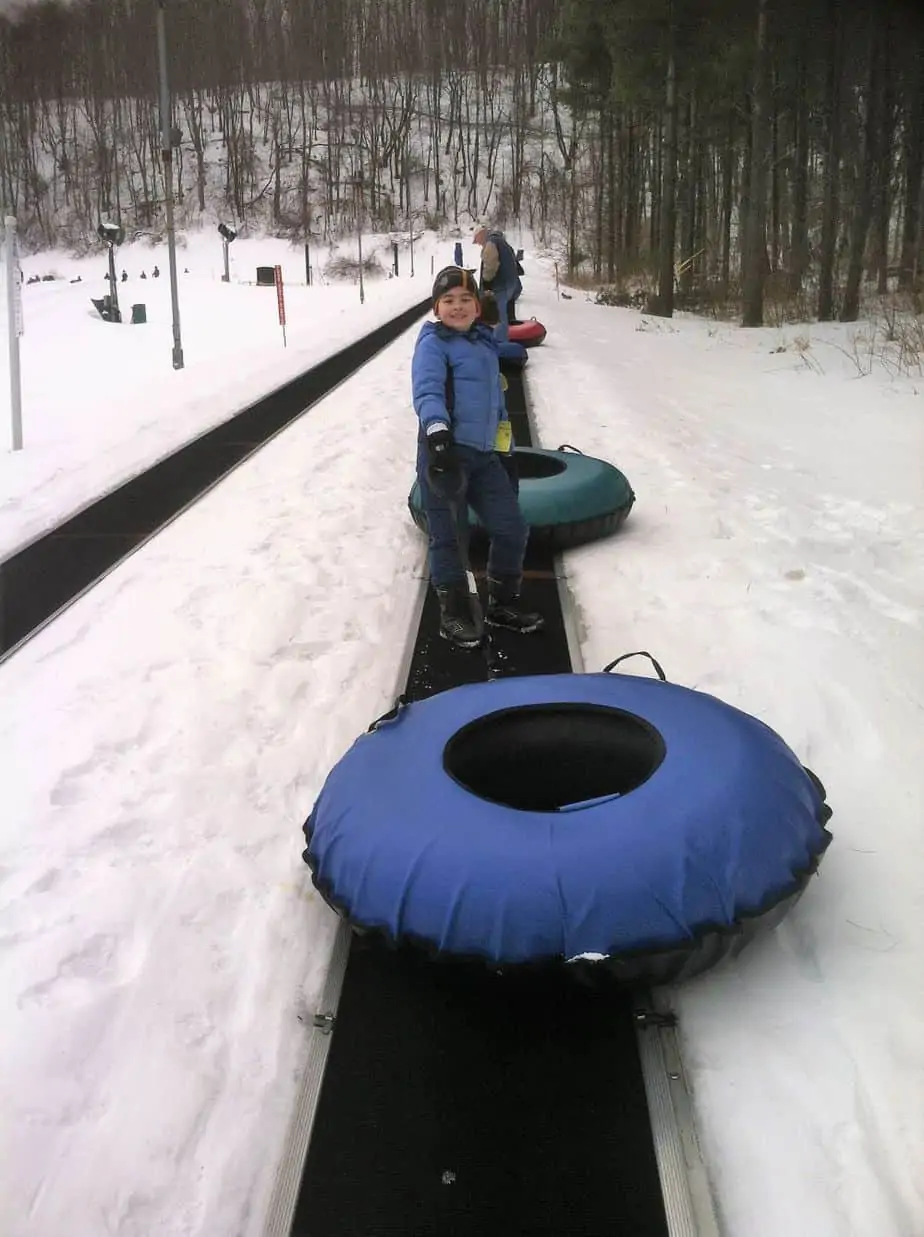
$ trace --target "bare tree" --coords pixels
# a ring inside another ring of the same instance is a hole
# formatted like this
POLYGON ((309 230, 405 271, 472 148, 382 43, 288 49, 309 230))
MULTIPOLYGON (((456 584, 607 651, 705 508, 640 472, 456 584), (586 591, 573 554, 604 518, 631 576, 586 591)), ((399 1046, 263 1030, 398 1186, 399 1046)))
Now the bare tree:
POLYGON ((879 15, 869 18, 868 61, 865 91, 861 146, 857 163, 856 187, 850 231, 848 269, 840 317, 841 321, 855 321, 859 315, 860 287, 863 272, 866 244, 873 213, 875 177, 879 159, 879 143, 881 139, 880 119, 882 112, 884 29, 879 15))
POLYGON ((758 0, 758 13, 752 105, 750 188, 748 209, 745 226, 743 285, 743 325, 749 327, 761 326, 763 322, 763 300, 767 258, 766 250, 767 145, 769 112, 768 15, 768 0, 758 0))
POLYGON ((902 154, 904 190, 900 264, 898 281, 901 289, 908 291, 915 286, 920 265, 922 174, 924 170, 924 39, 919 39, 913 46, 917 54, 906 69, 905 104, 902 126, 902 154))
POLYGON ((674 260, 676 221, 677 127, 678 115, 676 53, 676 32, 673 0, 668 0, 664 122, 664 138, 661 173, 660 221, 659 229, 658 258, 659 275, 658 294, 651 311, 661 316, 672 317, 674 303, 674 260))

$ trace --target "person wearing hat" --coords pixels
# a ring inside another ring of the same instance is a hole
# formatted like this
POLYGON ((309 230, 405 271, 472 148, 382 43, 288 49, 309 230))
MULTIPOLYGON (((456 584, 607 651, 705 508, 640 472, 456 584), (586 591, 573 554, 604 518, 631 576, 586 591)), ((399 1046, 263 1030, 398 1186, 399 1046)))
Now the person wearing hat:
POLYGON ((529 530, 498 452, 512 452, 512 437, 504 400, 496 340, 490 328, 481 322, 479 290, 472 271, 451 265, 438 272, 431 292, 435 320, 424 323, 418 335, 412 361, 412 398, 419 422, 417 472, 422 504, 428 520, 430 577, 440 604, 440 635, 461 647, 476 647, 481 639, 470 607, 468 587, 459 539, 468 537, 464 524, 469 506, 477 513, 489 536, 487 624, 530 633, 544 625, 540 614, 526 612, 516 605, 520 591, 523 561, 529 530))
POLYGON ((481 225, 474 233, 473 242, 482 247, 482 257, 481 272, 483 289, 491 291, 496 299, 498 308, 498 322, 494 333, 500 342, 507 342, 509 338, 510 305, 515 303, 522 292, 522 284, 519 276, 520 266, 515 252, 506 239, 502 231, 481 225))

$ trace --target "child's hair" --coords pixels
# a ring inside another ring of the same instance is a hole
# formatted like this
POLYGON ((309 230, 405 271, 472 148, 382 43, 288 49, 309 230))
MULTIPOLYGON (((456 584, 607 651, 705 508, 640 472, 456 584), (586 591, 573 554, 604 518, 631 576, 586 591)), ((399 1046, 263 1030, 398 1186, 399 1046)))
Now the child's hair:
POLYGON ((479 289, 472 270, 453 265, 444 268, 437 273, 433 286, 431 297, 434 310, 441 297, 445 295, 454 288, 460 288, 471 293, 475 298, 479 300, 479 289))

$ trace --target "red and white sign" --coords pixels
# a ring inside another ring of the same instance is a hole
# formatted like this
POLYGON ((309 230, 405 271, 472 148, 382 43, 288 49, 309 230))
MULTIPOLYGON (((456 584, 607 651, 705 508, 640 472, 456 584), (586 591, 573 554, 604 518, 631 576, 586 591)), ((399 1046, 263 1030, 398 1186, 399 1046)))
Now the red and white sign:
POLYGON ((282 269, 280 265, 274 266, 275 284, 277 294, 278 316, 279 324, 284 327, 286 322, 284 291, 282 269))

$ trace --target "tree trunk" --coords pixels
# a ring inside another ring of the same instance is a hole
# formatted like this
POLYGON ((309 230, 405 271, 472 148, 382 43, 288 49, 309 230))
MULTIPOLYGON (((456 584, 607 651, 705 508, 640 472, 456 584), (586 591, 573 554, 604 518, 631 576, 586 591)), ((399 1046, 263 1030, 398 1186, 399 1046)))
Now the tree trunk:
POLYGON ((616 172, 617 156, 616 123, 611 104, 607 103, 608 117, 607 148, 607 216, 606 239, 606 264, 607 280, 611 283, 616 279, 616 260, 619 205, 617 199, 617 177, 616 172))
POLYGON ((918 266, 918 241, 922 179, 924 171, 924 55, 912 71, 914 78, 903 126, 904 200, 904 214, 899 279, 899 288, 909 292, 914 285, 918 266))
POLYGON ((751 170, 748 214, 744 253, 743 288, 743 327, 758 327, 763 325, 763 304, 766 269, 766 228, 767 159, 769 91, 767 21, 768 0, 758 0, 758 19, 752 111, 751 170))
POLYGON ((572 161, 570 172, 569 205, 568 227, 569 235, 568 247, 569 251, 569 257, 568 262, 569 272, 572 276, 576 273, 577 265, 577 240, 576 236, 577 222, 577 193, 575 161, 572 161))
POLYGON ((746 240, 748 233, 748 221, 750 201, 752 166, 753 118, 753 104, 751 91, 747 91, 744 96, 743 150, 740 169, 737 168, 738 212, 737 247, 738 251, 738 288, 742 288, 744 272, 746 240))
POLYGON ((662 161, 659 242, 659 288, 652 312, 660 316, 672 317, 674 301, 674 258, 676 223, 677 104, 673 1, 668 0, 667 64, 665 90, 665 137, 662 161))
POLYGON ((770 111, 770 166, 771 188, 770 198, 771 206, 770 241, 770 271, 776 273, 779 268, 781 221, 781 205, 780 182, 778 167, 779 161, 779 112, 775 79, 768 100, 770 111))
POLYGON ((808 178, 809 140, 806 66, 804 52, 800 47, 796 73, 796 85, 797 95, 794 119, 795 162, 792 191, 792 214, 789 277, 790 290, 793 295, 800 293, 809 258, 808 235, 808 178))
POLYGON ((274 118, 272 148, 274 162, 273 179, 272 217, 274 225, 279 223, 281 215, 282 182, 281 175, 282 153, 279 134, 280 118, 277 114, 274 118))
POLYGON ((733 110, 729 110, 726 141, 722 156, 722 247, 720 280, 722 289, 722 299, 727 300, 729 293, 731 241, 731 227, 733 204, 733 177, 735 161, 735 115, 733 110))
POLYGON ((599 116, 599 140, 597 144, 597 155, 599 163, 596 169, 594 213, 595 219, 595 228, 593 262, 594 277, 599 280, 601 276, 604 228, 604 207, 606 178, 605 165, 607 146, 607 137, 606 133, 609 123, 609 115, 604 105, 601 105, 599 116))
POLYGON ((626 155, 623 165, 623 177, 624 191, 622 198, 624 205, 622 250, 624 257, 624 262, 635 266, 638 256, 638 231, 637 221, 638 203, 637 180, 639 162, 635 126, 631 110, 627 122, 625 147, 626 155))
POLYGON ((827 102, 827 132, 818 303, 818 321, 830 321, 834 315, 833 278, 839 216, 839 187, 841 144, 842 74, 844 30, 838 0, 830 0, 829 9, 830 57, 828 63, 827 102))
POLYGON ((660 119, 654 136, 654 150, 649 141, 648 170, 650 188, 649 251, 652 257, 657 254, 660 242, 659 225, 661 214, 662 163, 664 147, 664 134, 663 119, 660 119))
POLYGON ((873 17, 868 64, 866 109, 860 157, 858 195, 851 227, 848 269, 840 322, 855 322, 859 315, 860 290, 864 266, 864 254, 873 212, 875 171, 878 159, 878 145, 882 107, 881 63, 883 31, 879 17, 873 17))
POLYGON ((892 187, 892 170, 896 111, 892 77, 891 38, 890 31, 886 30, 882 46, 882 106, 880 115, 876 165, 874 172, 875 183, 874 208, 876 247, 875 257, 877 278, 877 293, 884 296, 888 290, 889 244, 890 223, 893 204, 892 187))
POLYGON ((693 286, 693 259, 696 249, 696 199, 697 181, 695 132, 696 122, 696 109, 695 90, 691 87, 687 102, 684 142, 685 148, 684 171, 681 184, 680 205, 681 256, 682 266, 679 283, 680 289, 684 296, 689 296, 693 286))

